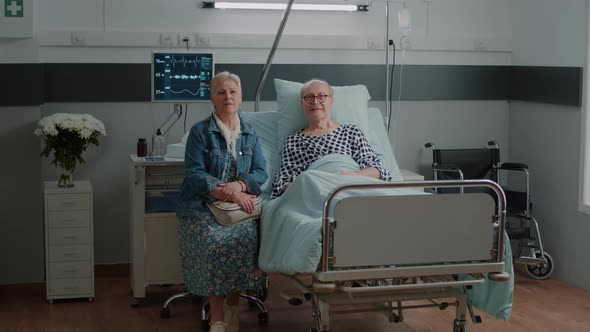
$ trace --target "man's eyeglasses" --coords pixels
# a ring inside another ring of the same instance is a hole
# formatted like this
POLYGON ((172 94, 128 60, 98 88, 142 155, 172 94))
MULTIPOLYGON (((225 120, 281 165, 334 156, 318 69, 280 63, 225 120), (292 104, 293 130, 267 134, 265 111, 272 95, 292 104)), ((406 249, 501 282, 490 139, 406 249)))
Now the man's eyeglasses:
POLYGON ((321 94, 316 96, 312 95, 308 95, 304 96, 301 98, 305 103, 309 105, 313 105, 315 100, 317 99, 318 102, 322 104, 325 102, 326 102, 327 98, 331 96, 325 94, 321 94))

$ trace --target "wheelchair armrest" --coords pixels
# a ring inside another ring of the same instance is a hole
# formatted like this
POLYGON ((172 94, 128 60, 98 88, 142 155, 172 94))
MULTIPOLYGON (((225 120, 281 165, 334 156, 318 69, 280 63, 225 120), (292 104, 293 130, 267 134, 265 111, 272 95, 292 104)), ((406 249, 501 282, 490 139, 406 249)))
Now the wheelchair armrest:
POLYGON ((519 163, 503 163, 499 168, 499 169, 510 170, 516 170, 521 171, 529 169, 527 164, 519 163))
POLYGON ((458 171, 460 170, 456 165, 452 164, 434 164, 433 167, 434 171, 458 171))

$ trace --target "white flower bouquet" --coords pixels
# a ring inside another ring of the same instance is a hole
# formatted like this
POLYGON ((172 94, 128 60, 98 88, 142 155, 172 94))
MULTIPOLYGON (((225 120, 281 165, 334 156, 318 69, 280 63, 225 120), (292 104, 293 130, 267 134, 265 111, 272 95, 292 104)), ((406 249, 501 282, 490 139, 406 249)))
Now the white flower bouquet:
POLYGON ((43 138, 45 142, 45 146, 40 156, 49 157, 52 151, 54 159, 51 163, 56 166, 61 173, 58 183, 59 187, 69 187, 73 186, 73 181, 72 176, 77 163, 83 164, 85 161, 82 157, 83 152, 91 145, 99 146, 98 135, 106 135, 106 131, 103 123, 92 116, 88 114, 56 113, 42 118, 38 123, 38 127, 34 130, 34 134, 43 138))

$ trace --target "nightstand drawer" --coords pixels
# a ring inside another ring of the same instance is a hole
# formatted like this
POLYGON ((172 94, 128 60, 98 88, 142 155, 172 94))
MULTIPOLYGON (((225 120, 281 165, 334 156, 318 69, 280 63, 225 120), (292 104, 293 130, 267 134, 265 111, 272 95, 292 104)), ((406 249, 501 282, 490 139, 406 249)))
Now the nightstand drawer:
POLYGON ((78 193, 74 194, 61 194, 47 195, 47 207, 48 211, 62 211, 66 210, 70 211, 75 210, 89 210, 90 206, 90 195, 86 194, 81 194, 78 193))
POLYGON ((86 245, 67 245, 49 246, 49 261, 52 262, 83 261, 88 261, 90 258, 90 247, 87 243, 86 245))
POLYGON ((63 228, 59 229, 48 229, 48 245, 65 245, 86 244, 90 244, 90 232, 88 228, 63 228))
POLYGON ((83 210, 81 211, 64 211, 48 212, 48 227, 51 228, 81 227, 85 227, 89 225, 90 219, 89 210, 83 210))
POLYGON ((59 279, 51 280, 49 287, 49 293, 48 295, 52 296, 69 295, 82 294, 86 294, 91 292, 91 278, 73 278, 69 279, 59 279))
POLYGON ((49 270, 49 279, 62 278, 68 278, 87 277, 91 277, 91 267, 88 261, 83 261, 79 262, 58 262, 50 263, 49 270))

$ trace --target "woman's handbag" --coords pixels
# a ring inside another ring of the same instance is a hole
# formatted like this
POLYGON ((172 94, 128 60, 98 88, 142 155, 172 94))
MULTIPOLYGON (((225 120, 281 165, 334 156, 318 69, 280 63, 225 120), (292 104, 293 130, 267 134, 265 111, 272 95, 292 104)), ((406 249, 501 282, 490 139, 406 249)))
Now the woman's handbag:
POLYGON ((220 201, 220 200, 211 203, 207 203, 207 205, 210 210, 219 224, 226 226, 231 226, 240 222, 251 219, 255 219, 259 217, 261 213, 261 205, 262 201, 260 197, 256 197, 254 200, 255 206, 255 210, 250 214, 244 211, 237 203, 220 201))

